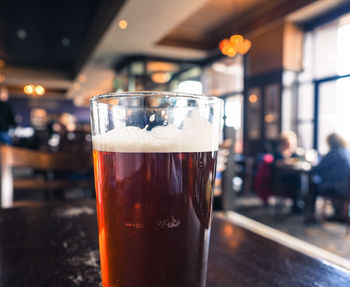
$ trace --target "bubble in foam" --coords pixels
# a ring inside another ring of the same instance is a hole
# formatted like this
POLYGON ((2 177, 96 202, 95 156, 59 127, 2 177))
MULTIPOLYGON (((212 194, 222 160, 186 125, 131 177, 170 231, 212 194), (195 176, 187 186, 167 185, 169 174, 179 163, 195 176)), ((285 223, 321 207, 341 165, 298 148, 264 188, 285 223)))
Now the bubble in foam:
POLYGON ((174 124, 163 126, 157 126, 150 130, 142 129, 137 127, 131 126, 111 130, 104 134, 93 136, 93 149, 100 151, 129 152, 195 152, 216 151, 218 148, 218 132, 207 119, 194 112, 191 117, 184 120, 182 128, 179 128, 174 124))

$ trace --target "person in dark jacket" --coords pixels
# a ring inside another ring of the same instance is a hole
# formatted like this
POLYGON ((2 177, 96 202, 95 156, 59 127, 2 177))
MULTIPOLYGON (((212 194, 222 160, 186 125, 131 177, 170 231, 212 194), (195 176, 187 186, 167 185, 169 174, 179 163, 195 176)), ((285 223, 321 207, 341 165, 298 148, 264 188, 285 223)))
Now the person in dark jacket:
POLYGON ((12 106, 8 101, 8 91, 6 87, 4 86, 0 86, 0 143, 11 144, 12 142, 11 138, 9 135, 9 131, 10 127, 15 126, 15 118, 12 106))
POLYGON ((350 165, 350 153, 346 148, 346 144, 344 140, 341 136, 335 133, 331 133, 327 138, 327 143, 329 147, 329 152, 325 155, 317 166, 313 168, 312 172, 313 174, 313 187, 311 191, 310 200, 309 213, 307 219, 313 220, 316 199, 318 195, 330 197, 335 211, 335 218, 343 218, 343 208, 344 198, 349 196, 350 165))

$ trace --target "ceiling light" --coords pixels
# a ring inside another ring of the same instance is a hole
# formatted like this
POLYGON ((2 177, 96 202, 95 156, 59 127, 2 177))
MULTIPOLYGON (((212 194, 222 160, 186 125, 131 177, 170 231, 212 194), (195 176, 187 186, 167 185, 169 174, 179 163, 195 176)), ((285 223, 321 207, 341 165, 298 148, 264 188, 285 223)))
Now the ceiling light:
POLYGON ((243 55, 247 53, 251 47, 251 42, 247 39, 246 39, 241 35, 233 35, 228 39, 226 38, 222 40, 219 44, 219 48, 222 53, 223 54, 230 57, 233 57, 238 53, 243 55))
POLYGON ((25 86, 24 87, 24 92, 25 94, 30 95, 34 93, 34 85, 27 85, 25 86))
POLYGON ((45 90, 43 86, 39 85, 38 85, 36 86, 35 87, 35 93, 40 96, 41 96, 45 94, 45 90))
POLYGON ((266 114, 265 118, 265 122, 270 123, 274 122, 275 118, 276 117, 272 114, 266 114))
POLYGON ((128 24, 126 20, 120 20, 118 24, 119 28, 123 30, 127 28, 128 24))
POLYGON ((158 84, 163 84, 169 81, 171 76, 170 75, 169 73, 163 72, 156 72, 151 75, 151 77, 152 81, 158 84))
POLYGON ((27 36, 27 31, 23 29, 19 29, 18 31, 17 29, 17 37, 22 40, 24 40, 27 36))
POLYGON ((178 70, 179 68, 180 67, 176 64, 175 63, 151 61, 147 63, 147 71, 154 72, 173 72, 178 70))
POLYGON ((238 52, 241 54, 246 54, 249 50, 251 47, 251 41, 247 39, 244 39, 243 43, 242 43, 238 49, 238 52))
POLYGON ((43 86, 39 85, 34 86, 33 84, 29 84, 25 86, 24 87, 24 93, 28 95, 34 95, 41 96, 45 94, 45 88, 43 86))
POLYGON ((234 44, 239 44, 243 42, 244 40, 243 36, 241 35, 232 35, 230 38, 230 42, 234 44))
POLYGON ((62 42, 61 40, 62 46, 67 47, 69 47, 71 43, 71 42, 70 38, 66 37, 62 38, 62 42))
POLYGON ((81 83, 85 83, 87 79, 87 77, 83 74, 82 74, 78 77, 78 81, 81 83))

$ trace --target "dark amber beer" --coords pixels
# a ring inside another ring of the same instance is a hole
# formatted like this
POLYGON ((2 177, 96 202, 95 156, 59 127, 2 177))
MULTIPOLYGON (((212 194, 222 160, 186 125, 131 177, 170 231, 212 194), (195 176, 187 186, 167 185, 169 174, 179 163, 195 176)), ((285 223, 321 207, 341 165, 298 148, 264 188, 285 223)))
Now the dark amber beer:
POLYGON ((205 287, 206 279, 213 191, 221 114, 221 100, 209 97, 159 92, 129 93, 97 96, 91 100, 91 116, 94 166, 102 282, 104 287, 205 287))
POLYGON ((103 286, 136 286, 159 287, 163 286, 204 287, 208 253, 209 228, 212 200, 212 188, 214 183, 216 152, 166 153, 127 153, 94 151, 94 156, 99 230, 99 237, 103 286))

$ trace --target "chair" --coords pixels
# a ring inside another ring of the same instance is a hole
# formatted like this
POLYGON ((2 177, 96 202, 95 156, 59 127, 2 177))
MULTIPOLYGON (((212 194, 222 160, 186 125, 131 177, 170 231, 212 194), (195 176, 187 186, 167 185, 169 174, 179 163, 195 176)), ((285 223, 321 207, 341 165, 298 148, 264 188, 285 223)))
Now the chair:
POLYGON ((347 193, 341 196, 333 196, 329 194, 327 195, 321 195, 321 196, 324 200, 321 211, 321 221, 323 222, 325 221, 327 216, 326 215, 327 205, 331 203, 331 202, 335 202, 338 201, 342 207, 343 215, 345 220, 346 226, 346 235, 348 235, 350 231, 350 175, 349 173, 348 180, 348 188, 347 193))
POLYGON ((345 220, 346 226, 346 235, 348 235, 350 231, 350 195, 347 195, 342 197, 322 196, 322 197, 324 200, 321 211, 321 220, 322 222, 326 221, 327 215, 326 217, 326 213, 327 205, 329 204, 335 200, 337 200, 341 201, 343 208, 342 206, 343 211, 343 215, 345 220))
POLYGON ((272 171, 273 159, 274 161, 273 155, 269 154, 266 154, 262 155, 257 166, 257 171, 254 186, 258 196, 262 199, 265 205, 269 204, 268 203, 268 199, 273 193, 273 184, 272 177, 273 179, 272 171))
POLYGON ((13 201, 14 189, 29 190, 42 190, 47 192, 55 190, 64 190, 75 187, 93 187, 93 182, 92 178, 76 179, 65 176, 61 178, 54 178, 50 179, 48 174, 57 172, 65 174, 88 174, 92 169, 92 160, 91 153, 82 152, 70 153, 62 153, 64 152, 53 153, 30 150, 23 148, 2 145, 0 148, 0 163, 1 207, 9 207, 13 205, 13 201), (43 172, 45 178, 15 178, 13 175, 13 168, 24 167, 43 172))

